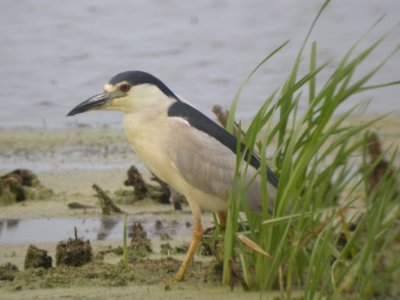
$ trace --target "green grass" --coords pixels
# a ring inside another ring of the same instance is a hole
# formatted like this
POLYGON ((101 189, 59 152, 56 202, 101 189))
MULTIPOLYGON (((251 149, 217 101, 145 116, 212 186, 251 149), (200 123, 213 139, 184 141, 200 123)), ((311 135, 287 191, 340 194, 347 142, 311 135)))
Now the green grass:
MULTIPOLYGON (((365 49, 359 50, 359 40, 348 50, 324 83, 317 79, 321 72, 331 63, 317 61, 317 42, 308 43, 310 34, 329 2, 325 1, 318 13, 294 61, 293 67, 285 82, 268 97, 250 124, 245 134, 237 139, 258 153, 265 153, 268 146, 274 144, 274 155, 268 159, 261 154, 261 168, 259 174, 262 178, 264 211, 260 214, 254 214, 249 210, 244 194, 249 183, 245 182, 241 173, 247 166, 246 159, 238 152, 234 186, 230 194, 228 220, 224 237, 224 259, 223 282, 229 284, 232 279, 230 266, 233 260, 240 266, 243 278, 248 288, 264 291, 280 290, 283 298, 290 298, 294 291, 302 290, 305 299, 348 299, 386 298, 400 292, 398 286, 400 261, 398 257, 400 231, 399 224, 400 209, 398 185, 393 177, 400 173, 393 165, 397 150, 392 148, 384 153, 392 168, 373 191, 368 191, 366 181, 378 162, 369 162, 367 156, 368 128, 382 116, 356 125, 350 118, 363 107, 359 104, 338 115, 337 110, 339 106, 356 94, 376 88, 383 88, 389 85, 399 84, 399 81, 376 85, 367 84, 399 48, 368 72, 361 74, 357 70, 382 41, 384 36, 365 49), (276 171, 280 179, 273 212, 267 210, 266 165, 276 171), (254 250, 238 239, 239 233, 248 238, 271 257, 254 250), (299 113, 299 101, 309 102, 305 112, 299 113), (299 67, 306 62, 309 70, 302 75, 299 67), (312 48, 308 60, 303 57, 306 47, 312 48), (239 232, 239 223, 246 225, 246 231, 239 232), (350 231, 353 222, 356 228, 350 231)), ((278 53, 285 50, 286 41, 269 54, 251 73, 237 93, 231 106, 228 129, 232 130, 235 110, 242 90, 260 68, 278 53)))

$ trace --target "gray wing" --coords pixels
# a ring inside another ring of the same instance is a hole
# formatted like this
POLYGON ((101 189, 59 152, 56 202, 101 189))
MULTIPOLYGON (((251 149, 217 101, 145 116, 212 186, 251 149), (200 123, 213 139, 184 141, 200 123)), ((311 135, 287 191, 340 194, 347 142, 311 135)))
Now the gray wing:
MULTIPOLYGON (((199 130, 189 126, 183 122, 177 122, 173 129, 174 133, 173 149, 169 154, 176 167, 183 176, 190 184, 199 189, 215 196, 225 199, 228 191, 231 189, 235 170, 236 156, 229 148, 222 144, 214 138, 199 130)), ((259 176, 258 175, 249 188, 246 194, 248 199, 250 208, 254 211, 260 211, 262 206, 261 201, 261 185, 259 176)), ((257 172, 253 167, 249 166, 246 176, 249 181, 257 172)), ((271 192, 275 193, 275 189, 270 183, 268 190, 272 196, 271 192)), ((270 209, 272 204, 272 198, 270 202, 270 209)))

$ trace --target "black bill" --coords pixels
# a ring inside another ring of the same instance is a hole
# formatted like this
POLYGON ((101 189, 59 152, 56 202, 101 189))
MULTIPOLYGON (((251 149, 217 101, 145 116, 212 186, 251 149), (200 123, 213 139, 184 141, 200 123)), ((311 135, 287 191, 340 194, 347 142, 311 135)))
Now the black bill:
POLYGON ((70 116, 85 112, 94 109, 99 108, 102 106, 109 100, 110 96, 108 93, 102 93, 94 96, 81 103, 71 110, 66 116, 70 116))

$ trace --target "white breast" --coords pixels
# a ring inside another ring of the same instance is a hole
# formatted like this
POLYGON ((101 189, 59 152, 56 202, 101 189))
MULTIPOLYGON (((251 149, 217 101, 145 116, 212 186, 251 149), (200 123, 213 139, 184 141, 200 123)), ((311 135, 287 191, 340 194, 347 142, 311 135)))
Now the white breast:
POLYGON ((183 120, 178 120, 173 118, 169 118, 165 115, 165 111, 157 113, 153 111, 151 114, 142 114, 135 113, 125 114, 124 121, 125 133, 132 148, 149 170, 180 193, 186 196, 189 202, 194 199, 200 207, 214 211, 221 211, 225 210, 227 205, 225 199, 220 199, 216 197, 197 189, 188 183, 177 170, 169 154, 170 149, 175 147, 170 147, 171 143, 174 143, 173 138, 175 133, 171 131, 173 127, 170 122, 186 122, 183 120))

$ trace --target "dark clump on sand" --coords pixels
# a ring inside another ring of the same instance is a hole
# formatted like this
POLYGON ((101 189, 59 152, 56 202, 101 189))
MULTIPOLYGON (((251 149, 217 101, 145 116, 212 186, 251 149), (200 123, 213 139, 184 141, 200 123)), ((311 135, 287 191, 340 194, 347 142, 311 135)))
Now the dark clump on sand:
POLYGON ((164 243, 160 245, 161 249, 160 253, 164 255, 181 254, 186 254, 189 248, 189 244, 187 243, 183 243, 174 247, 171 246, 170 243, 164 243))
POLYGON ((11 263, 6 263, 1 265, 0 266, 0 280, 5 281, 13 281, 15 278, 17 272, 19 272, 18 267, 15 265, 11 263))
POLYGON ((142 175, 134 165, 133 165, 128 169, 127 174, 127 178, 124 183, 125 186, 132 186, 134 189, 134 194, 138 201, 139 200, 143 199, 148 196, 147 195, 148 189, 147 185, 144 180, 142 175))
POLYGON ((96 193, 96 197, 99 199, 103 215, 119 214, 123 213, 123 212, 113 201, 97 184, 93 184, 92 186, 96 193))
POLYGON ((81 266, 88 263, 92 261, 92 248, 89 240, 85 240, 80 237, 79 239, 75 230, 75 238, 73 239, 70 238, 68 241, 61 241, 57 243, 56 250, 56 262, 57 266, 63 265, 76 267, 81 266))
POLYGON ((140 223, 135 223, 131 225, 131 235, 130 233, 131 238, 131 242, 129 246, 130 251, 131 250, 132 254, 139 256, 145 256, 150 253, 152 253, 151 241, 150 240, 147 236, 147 232, 145 231, 140 223))
POLYGON ((41 268, 48 269, 52 267, 52 257, 48 255, 47 251, 42 249, 40 249, 33 245, 30 245, 27 251, 25 258, 24 265, 25 269, 34 268, 41 268))
POLYGON ((17 169, 13 171, 1 176, 0 179, 0 203, 5 204, 11 204, 17 202, 21 202, 26 200, 43 199, 50 197, 54 193, 49 189, 44 187, 40 182, 36 174, 31 171, 27 169, 17 169))
POLYGON ((169 204, 172 202, 174 205, 175 209, 180 210, 183 196, 172 190, 169 185, 153 174, 151 178, 151 182, 155 182, 156 185, 145 181, 142 174, 139 171, 136 166, 132 165, 127 172, 127 178, 124 182, 124 185, 133 187, 133 191, 121 190, 116 193, 117 201, 127 203, 133 203, 147 198, 152 199, 159 203, 165 204, 169 204))

